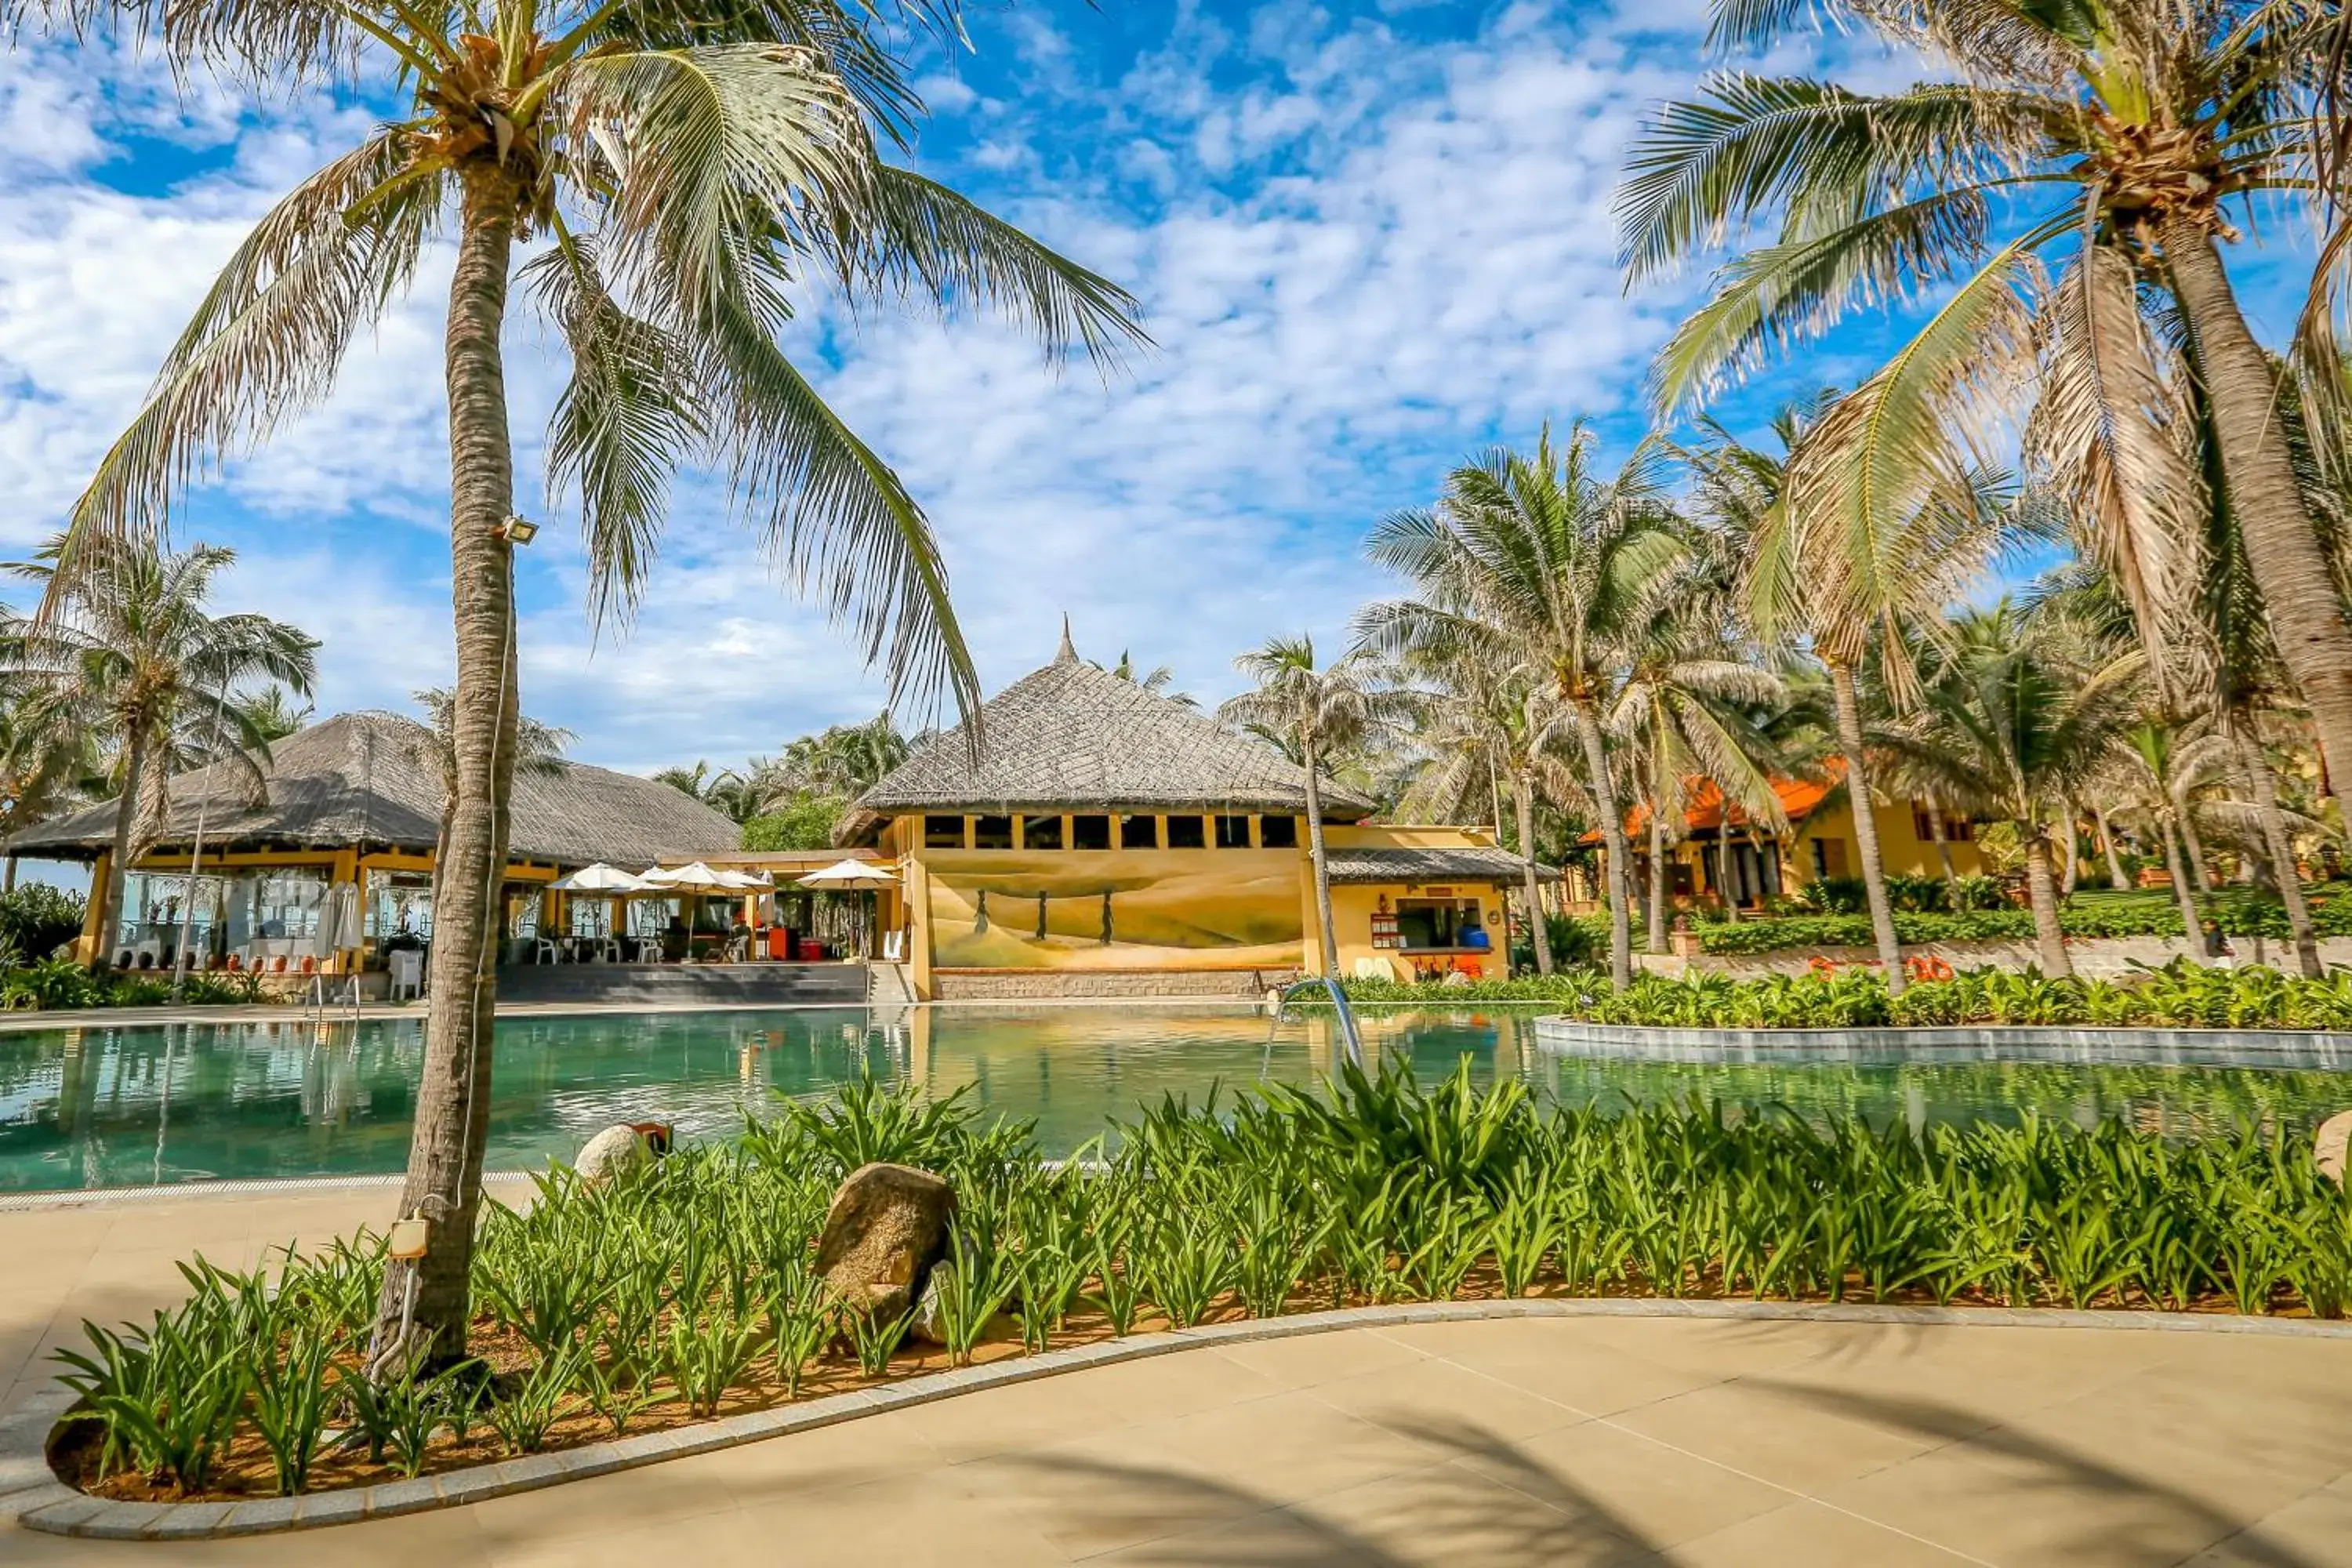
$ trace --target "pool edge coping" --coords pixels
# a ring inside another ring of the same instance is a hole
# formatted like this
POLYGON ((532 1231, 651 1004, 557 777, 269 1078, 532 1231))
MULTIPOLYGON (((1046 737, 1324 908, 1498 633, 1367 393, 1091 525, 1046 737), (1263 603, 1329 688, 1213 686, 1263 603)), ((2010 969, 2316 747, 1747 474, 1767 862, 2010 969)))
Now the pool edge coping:
POLYGON ((2228 1333, 2318 1340, 2352 1339, 2352 1322, 2222 1314, 1813 1303, 1676 1299, 1565 1298, 1373 1306, 1172 1330, 957 1368, 760 1411, 432 1475, 333 1492, 232 1502, 131 1503, 92 1497, 58 1481, 46 1458, 47 1436, 73 1402, 72 1391, 56 1384, 37 1393, 0 1420, 0 1521, 44 1533, 85 1540, 170 1541, 236 1538, 345 1524, 460 1506, 811 1430, 993 1388, 1217 1345, 1288 1339, 1351 1329, 1515 1319, 1637 1318, 1960 1327, 2065 1328, 2117 1331, 2228 1333))

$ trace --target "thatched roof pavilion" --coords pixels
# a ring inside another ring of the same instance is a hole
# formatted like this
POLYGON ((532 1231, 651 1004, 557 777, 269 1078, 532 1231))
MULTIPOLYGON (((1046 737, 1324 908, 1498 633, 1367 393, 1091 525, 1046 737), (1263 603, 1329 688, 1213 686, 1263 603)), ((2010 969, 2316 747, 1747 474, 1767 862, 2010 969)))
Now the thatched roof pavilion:
MULTIPOLYGON (((424 725, 395 713, 364 711, 331 717, 278 741, 259 760, 263 795, 257 800, 251 773, 226 763, 175 776, 170 783, 170 808, 157 845, 159 852, 194 839, 200 812, 207 856, 246 849, 396 850, 429 856, 436 843, 444 785, 434 738, 424 725)), ((737 849, 740 831, 725 816, 672 786, 644 778, 566 761, 549 771, 520 770, 514 779, 509 858, 569 868, 604 861, 625 867, 692 859, 737 849)), ((8 840, 6 852, 30 858, 92 861, 111 845, 119 804, 110 802, 43 823, 8 840)))
MULTIPOLYGON (((979 710, 982 742, 976 757, 964 724, 936 736, 851 805, 835 836, 841 844, 870 843, 894 816, 921 813, 1158 812, 1303 814, 1306 809, 1306 772, 1268 744, 1222 727, 1202 712, 1080 659, 1066 630, 1055 659, 1004 689, 979 710)), ((1325 820, 1354 823, 1371 813, 1374 804, 1327 780, 1320 792, 1325 820)))

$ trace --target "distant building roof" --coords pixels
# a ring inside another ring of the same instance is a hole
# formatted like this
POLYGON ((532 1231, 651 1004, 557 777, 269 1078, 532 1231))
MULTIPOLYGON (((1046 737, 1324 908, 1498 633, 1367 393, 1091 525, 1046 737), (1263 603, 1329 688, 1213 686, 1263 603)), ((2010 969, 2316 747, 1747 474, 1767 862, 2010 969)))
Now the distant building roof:
MULTIPOLYGON (((1375 884, 1471 882, 1518 885, 1524 881, 1524 860, 1502 848, 1473 846, 1455 847, 1343 847, 1330 849, 1328 856, 1329 879, 1335 884, 1375 884)), ((1536 868, 1538 880, 1556 881, 1561 879, 1558 869, 1538 863, 1536 868)))
MULTIPOLYGON (((1825 762, 1823 778, 1806 780, 1775 778, 1770 784, 1785 816, 1792 825, 1804 821, 1843 784, 1843 759, 1832 757, 1825 762)), ((1724 822, 1726 800, 1714 781, 1699 777, 1686 782, 1685 833, 1719 829, 1724 822)), ((1626 831, 1629 837, 1639 837, 1647 833, 1649 810, 1647 803, 1636 803, 1626 813, 1626 831)), ((1749 826, 1752 814, 1736 802, 1728 808, 1733 827, 1749 826)), ((1602 839, 1598 828, 1586 831, 1580 842, 1595 845, 1602 839)))
MULTIPOLYGON (((364 711, 329 718, 273 743, 262 763, 265 798, 254 801, 250 774, 225 763, 172 779, 169 813, 158 842, 183 845, 194 837, 200 811, 208 847, 278 844, 320 849, 368 844, 430 852, 437 841, 444 783, 431 731, 414 720, 387 712, 364 711)), ((510 857, 574 868, 602 860, 630 868, 735 850, 740 831, 727 816, 667 784, 568 761, 551 772, 519 771, 513 781, 510 857)), ((8 841, 10 853, 89 860, 111 844, 118 806, 110 801, 35 826, 8 841)))
MULTIPOLYGON (((836 837, 842 843, 868 839, 891 815, 919 812, 1135 811, 1305 812, 1306 772, 1267 744, 1223 728, 1196 710, 1080 660, 1066 634, 1055 661, 1006 687, 980 709, 982 744, 975 759, 963 724, 933 738, 852 805, 836 837)), ((1326 819, 1349 820, 1370 815, 1373 803, 1328 782, 1320 793, 1326 819)))

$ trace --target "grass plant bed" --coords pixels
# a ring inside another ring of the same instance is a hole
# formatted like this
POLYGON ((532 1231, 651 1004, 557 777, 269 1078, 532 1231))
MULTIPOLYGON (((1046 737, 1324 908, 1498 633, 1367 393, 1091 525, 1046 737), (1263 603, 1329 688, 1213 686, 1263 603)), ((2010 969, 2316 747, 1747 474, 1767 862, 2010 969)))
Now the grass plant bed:
POLYGON ((368 1485, 722 1417, 960 1364, 1171 1327, 1339 1306, 1487 1298, 1654 1295, 2342 1315, 2352 1292, 2352 1203, 2317 1171, 2298 1132, 2249 1124, 2229 1137, 2170 1142, 2120 1122, 1874 1131, 1696 1105, 1619 1111, 1538 1105, 1517 1081, 1475 1088, 1466 1066, 1427 1089, 1394 1065, 1307 1090, 1275 1086, 1145 1110, 1098 1162, 1045 1162, 1024 1123, 985 1123, 958 1099, 928 1103, 866 1081, 826 1106, 793 1106, 734 1141, 682 1151, 648 1180, 602 1190, 551 1173, 530 1206, 487 1212, 477 1259, 474 1362, 435 1379, 371 1388, 356 1372, 381 1277, 380 1244, 366 1237, 247 1275, 190 1264, 191 1299, 140 1331, 86 1327, 89 1346, 66 1357, 82 1405, 55 1434, 53 1468, 96 1496, 129 1500, 220 1500, 368 1485), (810 1268, 814 1239, 840 1176, 872 1159, 919 1164, 946 1173, 960 1196, 955 1241, 937 1282, 946 1349, 917 1349, 833 1304, 810 1268))

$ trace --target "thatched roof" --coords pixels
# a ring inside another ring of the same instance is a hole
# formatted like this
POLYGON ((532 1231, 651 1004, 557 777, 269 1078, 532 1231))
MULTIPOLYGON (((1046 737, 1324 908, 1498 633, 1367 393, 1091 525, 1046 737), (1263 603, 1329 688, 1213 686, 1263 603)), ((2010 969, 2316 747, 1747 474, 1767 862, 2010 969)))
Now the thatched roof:
MULTIPOLYGON (((1008 686, 980 709, 982 752, 975 762, 962 724, 935 737, 853 804, 835 836, 840 843, 868 841, 890 816, 919 812, 1006 814, 1028 811, 1304 813, 1306 773, 1273 747, 1224 729, 1201 711, 1080 660, 1066 632, 1055 661, 1008 686)), ((1327 782, 1320 796, 1326 820, 1353 821, 1372 812, 1373 803, 1327 782)))
MULTIPOLYGON (((1335 884, 1450 883, 1456 882, 1519 885, 1524 881, 1524 863, 1518 856, 1498 847, 1334 847, 1328 855, 1329 880, 1335 884)), ((1558 881, 1561 873, 1539 863, 1536 868, 1538 880, 1558 881)))
MULTIPOLYGON (((170 814, 158 842, 178 846, 193 840, 201 809, 206 846, 221 849, 269 845, 325 849, 363 845, 430 852, 436 842, 444 784, 431 733, 414 720, 383 711, 337 715, 275 742, 263 766, 266 800, 253 801, 251 775, 229 763, 194 771, 172 780, 170 814)), ((510 837, 511 857, 575 868, 602 860, 632 868, 735 850, 740 832, 726 816, 668 784, 583 764, 564 763, 552 772, 520 771, 514 781, 510 837)), ((89 859, 111 844, 117 805, 107 803, 37 826, 8 841, 8 851, 33 857, 89 859)))

